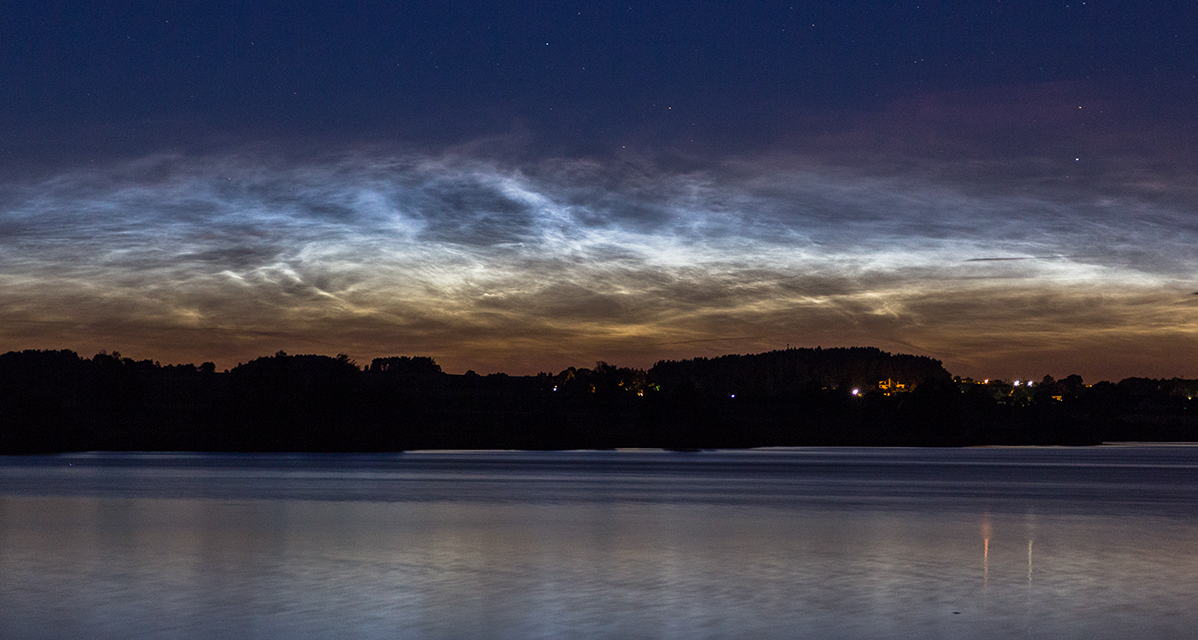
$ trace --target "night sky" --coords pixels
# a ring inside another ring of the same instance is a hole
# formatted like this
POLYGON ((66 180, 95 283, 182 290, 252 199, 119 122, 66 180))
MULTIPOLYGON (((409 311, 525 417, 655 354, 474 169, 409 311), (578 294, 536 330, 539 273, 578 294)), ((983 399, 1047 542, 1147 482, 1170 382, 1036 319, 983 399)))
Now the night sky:
POLYGON ((664 359, 820 346, 868 346, 941 358, 952 373, 978 377, 1198 377, 1198 10, 1191 1, 687 2, 54 2, 4 2, 0 20, 0 349, 69 348, 88 356, 102 349, 165 363, 214 361, 222 369, 273 352, 348 354, 359 362, 386 355, 431 355, 448 371, 534 373, 605 362, 642 368, 664 359))

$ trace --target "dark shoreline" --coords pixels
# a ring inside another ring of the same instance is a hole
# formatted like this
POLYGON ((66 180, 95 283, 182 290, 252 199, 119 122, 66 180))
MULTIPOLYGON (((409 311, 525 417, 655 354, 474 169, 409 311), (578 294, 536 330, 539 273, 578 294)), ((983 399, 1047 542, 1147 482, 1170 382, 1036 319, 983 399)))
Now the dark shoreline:
POLYGON ((0 454, 35 454, 75 451, 318 452, 388 452, 430 450, 588 450, 644 448, 689 452, 707 449, 813 446, 885 446, 948 447, 999 445, 1093 445, 1114 441, 1186 442, 1198 440, 1198 381, 1134 379, 1085 385, 1078 376, 1021 385, 999 381, 978 382, 952 377, 936 360, 863 348, 843 349, 791 349, 754 355, 662 362, 647 371, 606 365, 533 376, 446 374, 429 358, 386 357, 361 368, 344 357, 276 354, 219 373, 210 365, 166 365, 101 353, 88 360, 70 351, 25 351, 0 354, 0 454))

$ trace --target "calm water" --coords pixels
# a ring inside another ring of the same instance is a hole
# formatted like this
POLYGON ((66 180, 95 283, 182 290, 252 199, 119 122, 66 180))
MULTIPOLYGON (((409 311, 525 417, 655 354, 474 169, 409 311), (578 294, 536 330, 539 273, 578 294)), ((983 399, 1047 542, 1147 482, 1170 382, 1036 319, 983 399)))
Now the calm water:
POLYGON ((1194 638, 1198 625, 1198 447, 1105 447, 1085 449, 880 450, 862 449, 707 452, 414 453, 380 456, 89 455, 0 459, 0 638, 1010 638, 1194 638))

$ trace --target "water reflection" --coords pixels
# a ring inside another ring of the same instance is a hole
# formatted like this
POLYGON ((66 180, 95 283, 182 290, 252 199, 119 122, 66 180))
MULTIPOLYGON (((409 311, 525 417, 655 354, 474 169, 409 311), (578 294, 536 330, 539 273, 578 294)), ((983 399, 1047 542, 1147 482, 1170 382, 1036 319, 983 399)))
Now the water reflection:
POLYGON ((911 459, 909 452, 791 452, 761 457, 765 473, 743 454, 666 455, 484 454, 376 461, 350 458, 342 469, 325 459, 229 464, 229 460, 119 464, 108 458, 75 476, 49 461, 8 461, 0 474, 0 638, 68 637, 377 638, 704 638, 875 638, 916 637, 1003 638, 1015 635, 1049 638, 1193 637, 1198 618, 1191 601, 1197 585, 1198 519, 1192 455, 1121 467, 1125 459, 1100 457, 1075 475, 1019 453, 1006 462, 993 451, 969 463, 969 452, 911 459), (1081 498, 1099 481, 1109 496, 1140 494, 1138 503, 1081 498))
MULTIPOLYGON (((1034 602, 1034 585, 1033 578, 1034 572, 1033 555, 1036 527, 1036 517, 1034 513, 1030 512, 1024 515, 1024 525, 1026 541, 1026 581, 1024 605, 1022 612, 1026 620, 1032 620, 1034 616, 1033 608, 1034 602)), ((994 528, 992 516, 988 510, 983 512, 979 519, 982 550, 982 607, 983 611, 989 612, 991 555, 991 541, 994 534, 994 528)))
POLYGON ((987 512, 983 514, 981 525, 981 532, 983 540, 983 581, 984 595, 988 594, 989 574, 989 545, 992 532, 992 526, 990 518, 990 514, 987 512))
POLYGON ((1035 529, 1035 515, 1030 513, 1026 517, 1027 541, 1027 578, 1029 598, 1030 600, 1033 581, 1033 548, 1035 529))

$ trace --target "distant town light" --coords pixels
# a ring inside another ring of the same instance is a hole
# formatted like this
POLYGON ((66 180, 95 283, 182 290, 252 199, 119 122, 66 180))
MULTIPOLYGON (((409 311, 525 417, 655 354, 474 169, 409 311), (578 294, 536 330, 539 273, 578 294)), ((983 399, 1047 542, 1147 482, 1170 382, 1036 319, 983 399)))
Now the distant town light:
POLYGON ((855 396, 859 395, 859 389, 855 388, 851 392, 853 396, 855 396))
POLYGON ((1020 380, 1015 380, 1013 384, 1013 386, 1020 386, 1021 383, 1020 380))

